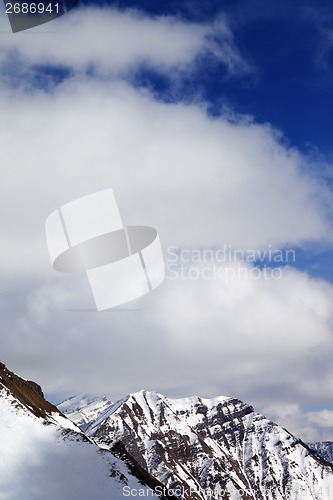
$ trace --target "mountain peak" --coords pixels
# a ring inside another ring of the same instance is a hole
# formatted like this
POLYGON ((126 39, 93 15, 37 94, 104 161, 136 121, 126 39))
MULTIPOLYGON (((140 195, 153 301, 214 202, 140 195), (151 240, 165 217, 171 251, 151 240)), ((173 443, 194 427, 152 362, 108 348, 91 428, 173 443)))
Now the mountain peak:
POLYGON ((28 500, 41 500, 47 496, 52 500, 59 497, 70 500, 74 491, 77 498, 93 498, 97 490, 100 500, 124 498, 124 491, 130 492, 133 484, 134 496, 152 496, 153 489, 161 499, 180 498, 184 500, 208 500, 212 498, 222 498, 254 500, 298 500, 306 493, 309 498, 328 500, 333 489, 333 466, 286 430, 254 411, 253 407, 235 398, 222 396, 207 398, 196 396, 174 399, 146 390, 140 390, 114 403, 104 396, 77 395, 59 404, 60 409, 80 425, 81 430, 45 399, 39 385, 16 375, 0 362, 0 439, 3 453, 9 463, 21 464, 18 470, 14 467, 9 490, 6 490, 8 471, 6 460, 0 461, 0 491, 10 491, 10 496, 3 498, 20 498, 16 481, 17 477, 24 477, 24 495, 28 500), (36 466, 31 460, 31 456, 38 457, 38 481, 32 472, 36 466), (41 478, 42 486, 38 483, 42 496, 35 496, 36 484, 41 478), (54 484, 54 492, 49 487, 54 484))
POLYGON ((85 432, 103 447, 113 450, 122 449, 127 456, 162 483, 174 497, 189 500, 206 500, 210 498, 245 498, 249 500, 269 499, 290 500, 299 499, 299 491, 308 491, 312 498, 316 491, 316 485, 333 488, 333 468, 317 456, 303 443, 288 432, 255 411, 251 405, 231 397, 202 398, 198 396, 176 399, 169 398, 155 392, 140 390, 111 405, 85 425, 85 432))

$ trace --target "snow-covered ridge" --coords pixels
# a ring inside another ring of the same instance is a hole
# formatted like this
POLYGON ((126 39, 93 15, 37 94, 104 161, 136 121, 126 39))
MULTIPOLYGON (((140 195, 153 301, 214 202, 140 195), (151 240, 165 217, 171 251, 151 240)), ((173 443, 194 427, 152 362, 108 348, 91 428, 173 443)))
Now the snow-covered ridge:
POLYGON ((123 500, 124 487, 140 489, 148 495, 150 490, 144 486, 130 473, 126 464, 111 453, 106 451, 102 451, 82 434, 69 430, 65 430, 58 425, 44 425, 45 421, 22 408, 15 405, 15 398, 2 391, 0 395, 0 500, 14 500, 18 499, 31 500, 72 500, 76 499, 123 500))
POLYGON ((57 409, 44 399, 41 388, 33 382, 20 378, 0 363, 0 500, 7 500, 60 500, 88 499, 109 500, 123 500, 124 492, 134 490, 146 496, 152 496, 152 490, 144 485, 146 480, 153 483, 147 475, 142 476, 134 464, 129 465, 109 450, 103 450, 57 409))
POLYGON ((333 497, 333 468, 318 457, 303 443, 285 430, 254 411, 251 406, 234 398, 226 397, 206 399, 195 396, 188 398, 174 400, 153 392, 141 391, 127 397, 106 409, 86 425, 86 432, 102 445, 112 449, 120 443, 139 465, 160 481, 173 496, 188 500, 234 499, 261 500, 271 499, 284 500, 294 500, 302 498, 327 500, 333 497))
POLYGON ((106 409, 113 404, 106 397, 100 397, 85 395, 78 395, 72 397, 57 405, 58 409, 63 413, 72 421, 84 431, 86 426, 91 420, 94 420, 106 409))

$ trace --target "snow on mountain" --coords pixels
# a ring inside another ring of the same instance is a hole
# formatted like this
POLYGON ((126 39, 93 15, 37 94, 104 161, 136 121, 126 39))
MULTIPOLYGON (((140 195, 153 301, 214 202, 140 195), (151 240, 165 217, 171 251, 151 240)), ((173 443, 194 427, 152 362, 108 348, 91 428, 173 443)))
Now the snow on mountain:
POLYGON ((52 405, 44 399, 41 389, 37 384, 20 378, 0 363, 0 500, 91 500, 123 500, 124 492, 131 491, 142 492, 145 496, 152 495, 152 490, 142 484, 144 479, 139 470, 129 465, 109 451, 102 450, 90 439, 52 405))
POLYGON ((77 395, 66 400, 58 405, 57 406, 59 410, 67 416, 67 417, 84 431, 87 424, 93 420, 96 420, 101 413, 112 405, 111 401, 104 397, 100 397, 84 395, 77 395))
POLYGON ((222 397, 207 399, 196 397, 174 400, 155 393, 140 391, 114 403, 104 398, 77 396, 60 404, 61 411, 45 400, 41 389, 36 383, 20 378, 0 363, 0 500, 91 500, 119 500, 125 497, 151 497, 168 499, 203 500, 296 500, 304 499, 327 500, 333 497, 333 466, 326 460, 331 458, 332 442, 315 445, 315 451, 285 430, 254 411, 252 407, 234 398, 222 397), (70 422, 64 413, 70 415, 75 422, 70 422))
POLYGON ((57 407, 45 400, 42 390, 39 385, 32 381, 26 380, 18 376, 7 368, 3 363, 0 363, 0 389, 6 394, 16 400, 16 405, 25 409, 37 417, 39 417, 50 423, 56 423, 64 427, 69 428, 78 432, 81 432, 78 426, 64 416, 57 407))
POLYGON ((141 391, 131 395, 106 409, 85 425, 86 433, 102 445, 116 451, 120 448, 143 468, 161 482, 170 496, 190 500, 236 499, 257 500, 297 500, 302 498, 327 500, 333 497, 333 467, 314 453, 301 441, 285 430, 254 411, 252 407, 236 399, 222 397, 211 399, 196 397, 174 400, 155 393, 141 391))

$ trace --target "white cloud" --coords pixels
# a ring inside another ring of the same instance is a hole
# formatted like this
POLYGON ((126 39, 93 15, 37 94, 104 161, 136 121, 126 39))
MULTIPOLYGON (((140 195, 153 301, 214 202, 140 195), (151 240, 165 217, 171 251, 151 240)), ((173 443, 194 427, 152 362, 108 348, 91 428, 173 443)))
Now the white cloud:
POLYGON ((320 441, 332 440, 333 426, 333 410, 304 411, 298 404, 279 404, 273 404, 262 409, 264 413, 268 414, 270 419, 274 419, 278 423, 286 428, 307 443, 312 443, 320 441))
POLYGON ((192 246, 229 244, 237 248, 258 248, 269 245, 300 245, 307 241, 330 239, 331 228, 323 198, 329 200, 328 194, 315 180, 301 172, 306 160, 298 152, 284 146, 270 127, 247 123, 230 123, 225 118, 211 119, 200 105, 168 104, 158 102, 149 94, 134 89, 123 83, 108 84, 88 79, 73 79, 51 93, 13 94, 3 91, 1 98, 1 147, 4 164, 1 189, 4 209, 1 214, 3 244, 2 273, 10 279, 50 272, 44 237, 44 222, 47 215, 60 205, 90 192, 107 187, 113 187, 125 222, 135 224, 150 224, 158 228, 163 243, 192 246))
MULTIPOLYGON (((47 24, 36 28, 31 32, 20 32, 13 36, 10 32, 1 34, 2 62, 13 55, 13 50, 20 54, 20 64, 27 65, 46 64, 66 66, 75 71, 93 70, 96 74, 118 76, 136 69, 143 64, 163 72, 188 70, 199 55, 213 56, 223 62, 231 74, 242 74, 251 71, 249 64, 243 59, 234 43, 232 33, 225 18, 220 16, 213 24, 204 25, 187 22, 172 16, 150 17, 135 10, 122 11, 110 8, 77 8, 69 14, 47 24)), ((1 23, 9 29, 9 23, 5 16, 1 23)))

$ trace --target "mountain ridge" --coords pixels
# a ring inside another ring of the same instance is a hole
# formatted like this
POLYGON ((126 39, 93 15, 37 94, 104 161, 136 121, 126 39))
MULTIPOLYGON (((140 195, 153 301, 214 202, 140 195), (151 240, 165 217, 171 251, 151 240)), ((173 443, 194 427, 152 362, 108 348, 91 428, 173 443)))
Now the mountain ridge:
MULTIPOLYGON (((171 399, 157 393, 144 390, 128 395, 114 403, 105 397, 77 396, 63 402, 58 408, 45 400, 41 387, 34 382, 20 378, 1 363, 0 368, 0 430, 1 452, 6 460, 0 460, 0 500, 44 500, 94 498, 98 500, 119 500, 126 496, 154 496, 162 499, 201 500, 297 500, 301 498, 329 500, 333 491, 333 466, 316 451, 286 430, 255 411, 252 406, 236 398, 221 396, 209 399, 193 396, 187 398, 171 399)), ((331 447, 323 445, 328 454, 331 447)))
POLYGON ((114 403, 85 427, 85 431, 101 445, 111 448, 121 442, 127 453, 152 475, 160 480, 169 491, 180 492, 179 498, 190 499, 227 498, 266 499, 300 499, 300 491, 306 492, 310 498, 315 498, 316 488, 320 483, 332 486, 332 464, 321 458, 304 443, 286 430, 254 411, 252 406, 233 397, 202 398, 195 396, 189 398, 175 399, 167 398, 157 393, 142 390, 114 403))

